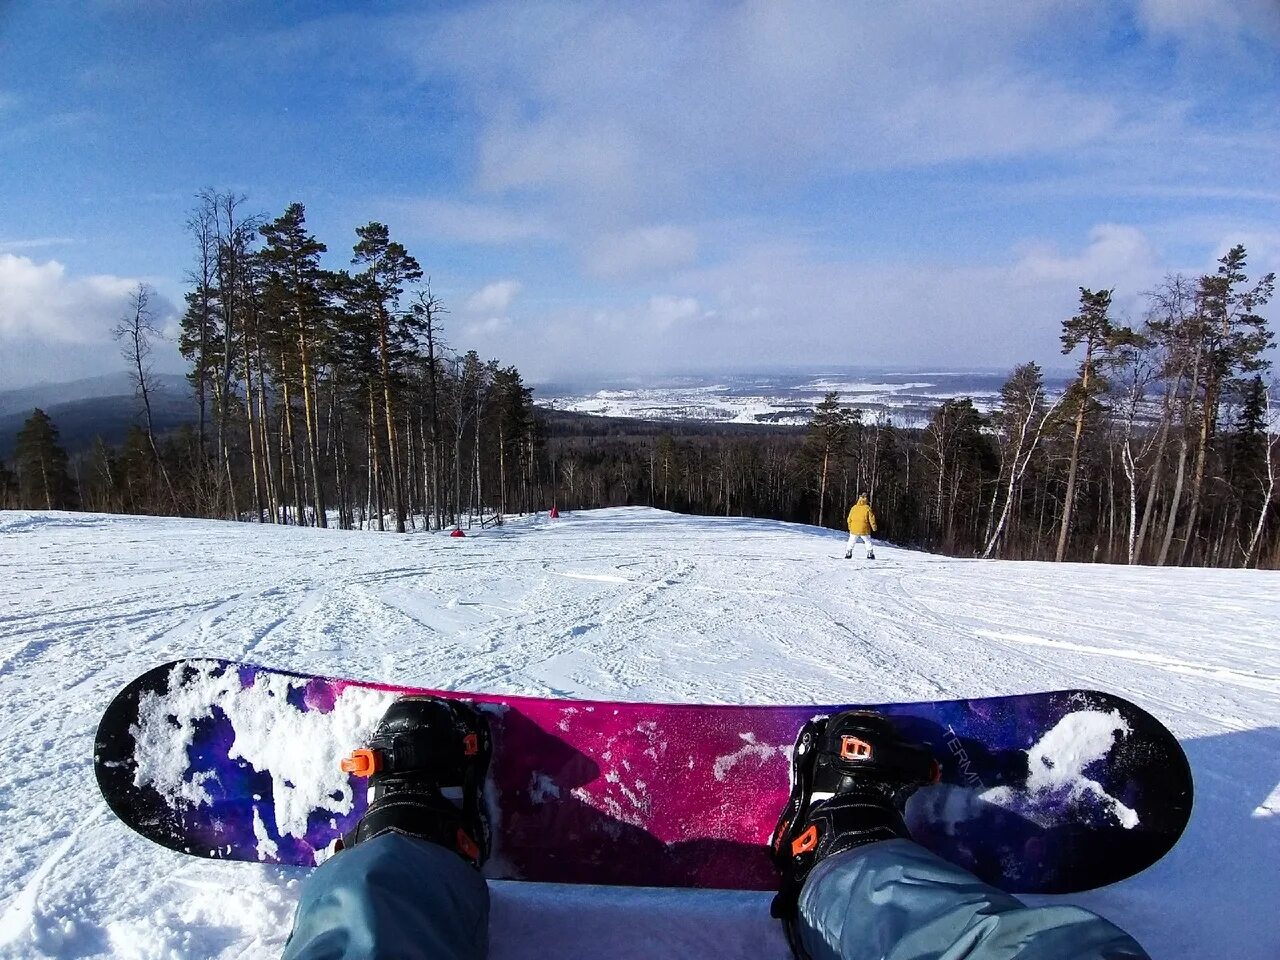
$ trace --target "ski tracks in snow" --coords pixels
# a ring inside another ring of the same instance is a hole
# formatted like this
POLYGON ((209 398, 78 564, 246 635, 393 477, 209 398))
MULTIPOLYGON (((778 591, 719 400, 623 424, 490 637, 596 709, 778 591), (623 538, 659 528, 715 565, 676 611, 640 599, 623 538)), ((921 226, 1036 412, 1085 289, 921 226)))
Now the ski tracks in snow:
MULTIPOLYGON (((1228 951, 1243 960, 1280 955, 1279 938, 1242 939, 1246 898, 1217 899, 1191 924, 1168 924, 1184 902, 1204 902, 1203 877, 1229 874, 1226 849, 1248 860, 1254 904, 1280 893, 1271 865, 1279 861, 1280 743, 1280 575, 1262 572, 1173 570, 957 560, 878 546, 878 561, 842 560, 843 537, 834 532, 770 521, 689 517, 635 508, 566 515, 557 522, 521 520, 465 538, 304 530, 194 521, 50 514, 0 514, 0 562, 10 583, 0 606, 0 797, 0 955, 18 956, 236 957, 279 954, 302 873, 255 865, 192 861, 145 843, 101 811, 90 768, 93 730, 102 707, 120 686, 160 660, 196 655, 251 659, 277 667, 425 686, 606 699, 723 702, 868 702, 987 695, 1076 686, 1109 688, 1150 709, 1187 739, 1198 781, 1197 815, 1184 843, 1146 875, 1076 899, 1131 927, 1156 957, 1175 960, 1228 951)), ((542 891, 497 884, 494 899, 493 956, 637 956, 640 942, 619 932, 645 926, 670 954, 786 957, 788 952, 759 895, 639 891, 542 891), (582 906, 576 922, 600 933, 594 940, 561 933, 555 904, 566 895, 582 906)))

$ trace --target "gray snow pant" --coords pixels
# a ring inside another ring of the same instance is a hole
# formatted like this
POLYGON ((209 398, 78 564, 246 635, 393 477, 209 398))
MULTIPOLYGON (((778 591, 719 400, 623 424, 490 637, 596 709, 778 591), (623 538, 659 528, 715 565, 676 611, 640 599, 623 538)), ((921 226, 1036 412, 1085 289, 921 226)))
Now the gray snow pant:
MULTIPOLYGON (((1070 906, 1030 908, 907 840, 877 842, 827 859, 813 871, 800 896, 800 936, 812 960, 1144 960, 1148 955, 1126 934, 1093 913, 1070 906)), ((320 866, 304 885, 284 960, 482 960, 486 954, 489 901, 486 882, 454 853, 424 842, 391 833, 345 851, 320 866)))
POLYGON ((1094 913, 1072 906, 1029 907, 909 840, 888 840, 871 844, 831 857, 818 865, 809 876, 800 894, 800 940, 813 960, 1105 960, 1150 960, 1131 937, 1094 913))
POLYGON ((489 892, 483 877, 455 853, 437 845, 391 832, 338 853, 321 865, 303 885, 292 933, 284 953, 285 960, 424 960, 484 960, 488 946, 489 892))

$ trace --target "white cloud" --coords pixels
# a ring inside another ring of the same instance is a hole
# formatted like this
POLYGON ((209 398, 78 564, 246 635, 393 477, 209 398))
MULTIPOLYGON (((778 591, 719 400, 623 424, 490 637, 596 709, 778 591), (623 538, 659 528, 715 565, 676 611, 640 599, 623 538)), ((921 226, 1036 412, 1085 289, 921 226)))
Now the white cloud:
POLYGON ((88 343, 110 341, 110 328, 124 312, 129 294, 137 284, 136 280, 106 275, 77 278, 68 276, 65 267, 57 261, 38 263, 29 258, 0 252, 0 338, 8 339, 27 338, 53 343, 88 343))
POLYGON ((500 205, 439 198, 394 201, 389 204, 399 227, 405 227, 436 239, 467 244, 507 244, 523 241, 556 239, 557 232, 541 218, 500 205))
POLYGON ((505 279, 488 284, 469 297, 466 304, 466 311, 476 314, 501 314, 506 312, 523 287, 519 280, 505 279))
MULTIPOLYGON (((1079 285, 1114 289, 1117 318, 1139 320, 1143 293, 1172 268, 1144 231, 1125 224, 1098 224, 1073 250, 1042 246, 1012 251, 986 265, 969 262, 872 263, 827 257, 806 246, 764 240, 717 265, 686 271, 672 279, 671 292, 646 296, 602 310, 586 307, 524 318, 518 329, 508 330, 504 353, 535 377, 581 377, 583 371, 622 375, 692 370, 771 369, 779 362, 810 366, 908 364, 1005 368, 1030 359, 1060 369, 1072 363, 1060 354, 1060 324, 1077 309, 1079 285)), ((1212 269, 1206 242, 1206 261, 1190 269, 1212 269)))
POLYGON ((1095 226, 1090 232, 1088 245, 1077 253, 1063 255, 1053 246, 1036 246, 1026 251, 1014 268, 1013 277, 1031 286, 1048 282, 1095 288, 1129 287, 1146 282, 1158 271, 1159 256, 1146 234, 1134 226, 1107 223, 1095 226))
POLYGON ((462 329, 463 341, 466 348, 480 350, 493 349, 502 343, 501 339, 512 327, 512 320, 508 317, 502 316, 466 323, 462 329))
POLYGON ((461 338, 456 344, 463 349, 473 349, 498 355, 506 361, 505 347, 507 335, 515 327, 508 313, 514 301, 523 289, 523 283, 514 279, 502 279, 487 284, 466 299, 463 310, 464 319, 459 328, 461 338))
POLYGON ((693 179, 728 171, 773 182, 808 174, 1052 153, 1105 137, 1125 118, 1110 99, 1048 75, 1040 66, 1042 48, 1081 31, 1083 0, 969 4, 958 17, 953 4, 916 0, 880 5, 835 5, 808 0, 736 3, 671 3, 640 7, 573 4, 485 4, 399 30, 396 43, 428 75, 444 74, 460 85, 480 120, 477 185, 497 192, 549 190, 571 201, 582 218, 639 213, 656 197, 679 201, 693 179))
MULTIPOLYGON (((60 382, 122 369, 124 364, 110 331, 128 309, 128 298, 139 280, 109 275, 71 276, 59 261, 38 262, 26 257, 0 252, 0 384, 12 387, 43 381, 60 382)), ((181 362, 173 343, 158 343, 153 359, 160 370, 179 370, 181 362)), ((170 331, 176 312, 168 300, 157 294, 152 303, 159 325, 170 331)))
POLYGON ((707 314, 695 297, 678 297, 661 295, 650 298, 648 305, 647 318, 649 324, 659 332, 666 332, 671 328, 707 314))
POLYGON ((1235 39, 1246 42, 1261 40, 1280 43, 1280 5, 1273 0, 1137 0, 1139 20, 1150 33, 1171 37, 1198 47, 1207 42, 1219 42, 1225 39, 1235 39))
POLYGON ((9 252, 19 250, 27 250, 47 248, 47 247, 68 245, 77 243, 76 239, 64 237, 39 237, 35 238, 0 241, 0 252, 9 252))
POLYGON ((584 253, 584 260, 589 270, 599 276, 616 278, 667 270, 688 265, 696 258, 698 246, 697 236, 690 230, 672 225, 653 225, 603 236, 590 241, 584 253))
MULTIPOLYGON (((617 341, 650 323, 649 296, 691 297, 716 319, 668 327, 696 338, 714 329, 747 331, 733 351, 750 351, 755 330, 774 346, 758 351, 763 360, 794 354, 775 327, 803 345, 812 323, 821 335, 797 362, 822 361, 833 323, 847 304, 891 327, 902 310, 902 335, 936 358, 936 345, 952 338, 963 352, 985 321, 963 286, 986 279, 985 267, 948 267, 946 245, 967 242, 954 208, 1006 205, 1010 238, 1059 216, 1068 194, 1099 219, 1141 217, 1142 227, 1101 223, 1089 238, 1017 249, 989 270, 1007 296, 995 310, 1015 344, 1035 344, 1036 356, 1056 350, 1056 328, 1036 340, 1024 316, 1048 303, 1069 310, 1079 285, 1139 290, 1159 279, 1166 253, 1219 239, 1170 237, 1149 209, 1168 194, 1191 207, 1269 200, 1278 190, 1271 159, 1280 134, 1263 101, 1229 97, 1229 109, 1209 109, 1257 63, 1194 56, 1195 33, 1235 0, 1141 0, 1120 7, 1102 0, 973 0, 960 10, 952 0, 902 0, 889 4, 832 4, 815 0, 659 0, 644 6, 532 0, 527 3, 480 3, 397 21, 393 45, 429 82, 446 84, 470 120, 471 192, 484 191, 504 216, 483 232, 495 242, 546 241, 577 254, 589 280, 604 281, 606 301, 556 315, 557 328, 576 331, 561 347, 575 356, 574 337, 602 334, 617 341), (921 240, 902 249, 906 277, 861 260, 899 227, 888 216, 920 218, 921 240), (934 295, 952 281, 961 309, 934 295), (743 299, 722 300, 713 275, 743 299), (743 296, 762 277, 770 282, 767 294, 743 296), (942 235, 929 233, 937 203, 942 235), (1220 73, 1223 87, 1198 82, 1220 73)), ((1265 20, 1277 0, 1241 0, 1224 24, 1265 20)), ((643 360, 644 350, 606 350, 610 361, 643 360)), ((672 365, 692 356, 685 343, 667 346, 672 365)), ((986 209, 979 229, 1001 229, 986 209)), ((522 303, 521 329, 534 319, 522 303)), ((552 285, 575 283, 561 272, 552 285)))

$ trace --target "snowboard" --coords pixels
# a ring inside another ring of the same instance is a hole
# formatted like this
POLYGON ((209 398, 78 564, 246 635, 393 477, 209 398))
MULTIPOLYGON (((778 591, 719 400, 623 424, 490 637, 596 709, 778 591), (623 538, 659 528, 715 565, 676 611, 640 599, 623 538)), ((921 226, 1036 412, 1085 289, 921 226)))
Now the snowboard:
POLYGON ((771 890, 777 882, 766 845, 789 792, 789 756, 797 732, 808 719, 854 706, 888 716, 905 737, 928 745, 941 765, 940 782, 916 791, 907 804, 905 818, 914 840, 1010 893, 1069 893, 1116 882, 1149 867, 1174 845, 1191 815, 1192 783, 1189 765, 1175 737, 1151 715, 1120 697, 1087 689, 920 703, 778 706, 693 705, 590 701, 439 691, 306 675, 216 659, 189 659, 158 666, 127 685, 106 708, 95 737, 95 771, 102 795, 124 824, 173 850, 204 857, 298 865, 321 863, 336 838, 355 824, 366 805, 367 782, 340 771, 340 759, 367 740, 388 704, 401 693, 429 693, 476 702, 488 714, 495 747, 484 794, 495 843, 484 875, 498 880, 771 890))

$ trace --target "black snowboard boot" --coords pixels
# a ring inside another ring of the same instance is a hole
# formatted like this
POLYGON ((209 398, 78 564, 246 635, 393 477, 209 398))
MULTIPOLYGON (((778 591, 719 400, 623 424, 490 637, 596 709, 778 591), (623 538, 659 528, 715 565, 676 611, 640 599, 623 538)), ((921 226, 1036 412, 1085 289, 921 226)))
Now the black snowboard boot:
POLYGON ((804 957, 795 930, 798 898, 806 877, 817 864, 829 856, 880 840, 910 837, 900 811, 907 798, 917 787, 937 781, 941 768, 927 747, 901 739, 888 719, 872 712, 849 711, 810 721, 801 729, 792 754, 792 792, 772 836, 772 854, 780 876, 779 892, 773 902, 772 914, 784 922, 788 938, 797 957, 804 957))
POLYGON ((354 829, 342 838, 340 850, 392 831, 422 839, 455 851, 475 867, 481 866, 489 854, 489 826, 483 803, 483 790, 492 747, 488 722, 483 713, 469 703, 428 696, 405 696, 394 701, 385 713, 367 746, 354 751, 342 764, 343 771, 369 778, 369 807, 354 829))

